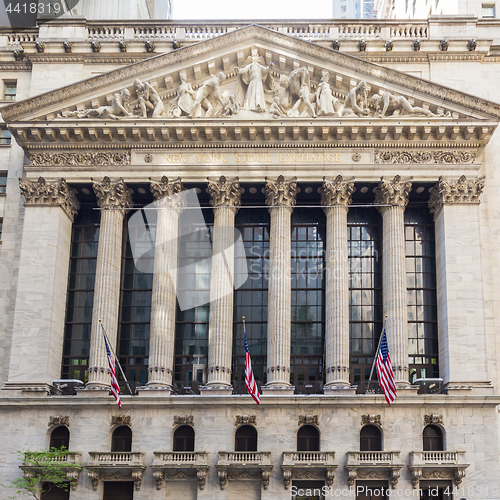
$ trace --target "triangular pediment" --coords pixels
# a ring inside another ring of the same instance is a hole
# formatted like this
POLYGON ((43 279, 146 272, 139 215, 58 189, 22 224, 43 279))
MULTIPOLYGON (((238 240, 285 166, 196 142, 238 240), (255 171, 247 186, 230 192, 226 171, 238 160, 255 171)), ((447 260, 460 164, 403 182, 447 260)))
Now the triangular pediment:
POLYGON ((459 147, 476 147, 486 142, 496 128, 500 115, 500 105, 333 50, 255 25, 251 25, 210 40, 142 61, 20 102, 2 109, 2 115, 19 142, 28 149, 36 148, 42 141, 57 144, 96 142, 124 144, 167 141, 192 142, 203 140, 236 141, 261 139, 265 140, 372 141, 451 141, 459 147), (221 100, 215 93, 218 84, 221 100), (222 71, 224 78, 216 79, 222 71), (138 79, 143 87, 134 83, 138 79))

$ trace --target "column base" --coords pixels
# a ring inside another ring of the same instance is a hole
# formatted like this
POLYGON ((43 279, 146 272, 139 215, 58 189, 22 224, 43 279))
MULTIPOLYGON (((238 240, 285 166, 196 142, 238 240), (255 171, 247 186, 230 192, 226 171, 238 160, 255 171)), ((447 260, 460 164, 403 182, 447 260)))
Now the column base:
POLYGON ((221 396, 228 396, 233 394, 233 387, 229 385, 230 386, 224 385, 208 385, 200 387, 200 395, 210 396, 214 395, 221 396))
POLYGON ((87 398, 99 398, 110 397, 110 388, 106 387, 99 386, 91 387, 86 386, 85 388, 77 388, 77 396, 87 398))
POLYGON ((494 394, 494 388, 489 381, 481 382, 472 382, 452 381, 448 381, 444 386, 444 390, 450 395, 489 395, 494 394))
POLYGON ((267 385, 261 388, 264 395, 281 396, 285 396, 294 395, 295 391, 295 386, 289 385, 267 385))
POLYGON ((149 386, 142 386, 136 388, 137 396, 157 397, 170 397, 172 394, 172 387, 168 386, 156 386, 153 385, 149 386))
POLYGON ((323 386, 323 394, 331 396, 355 396, 357 390, 356 386, 349 386, 351 385, 341 386, 332 385, 328 386, 323 386))
POLYGON ((416 396, 418 392, 419 388, 418 386, 406 385, 400 385, 396 384, 396 387, 398 392, 398 396, 416 396))
POLYGON ((19 396, 32 397, 42 397, 47 396, 53 394, 59 394, 62 392, 49 384, 41 383, 43 384, 32 384, 24 383, 26 384, 18 383, 6 382, 2 389, 7 397, 15 397, 19 396), (7 395, 7 391, 9 392, 7 395))

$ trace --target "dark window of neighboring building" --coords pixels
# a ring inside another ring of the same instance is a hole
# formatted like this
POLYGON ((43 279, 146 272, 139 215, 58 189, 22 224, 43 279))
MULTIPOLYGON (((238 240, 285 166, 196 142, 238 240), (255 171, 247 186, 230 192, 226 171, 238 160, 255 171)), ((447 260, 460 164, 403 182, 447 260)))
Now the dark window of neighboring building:
POLYGON ((243 425, 236 430, 235 437, 235 451, 248 451, 252 452, 257 451, 257 430, 253 426, 247 425, 243 425))
MULTIPOLYGON (((291 300, 292 305, 291 338, 291 383, 296 386, 299 392, 306 391, 306 386, 311 386, 315 383, 319 384, 323 383, 323 361, 324 349, 325 293, 324 278, 325 232, 326 228, 325 215, 321 208, 303 208, 296 206, 292 214, 291 229, 291 300)), ((298 202, 312 203, 299 196, 298 202)), ((313 196, 319 196, 314 188, 313 196)))
POLYGON ((10 145, 12 136, 10 131, 6 129, 1 129, 0 138, 0 145, 10 145))
POLYGON ((69 500, 70 494, 69 487, 67 490, 58 487, 52 483, 43 483, 41 500, 69 500))
POLYGON ((174 433, 173 446, 173 452, 194 452, 195 438, 195 433, 192 427, 187 425, 183 425, 176 429, 174 433))
POLYGON ((17 81, 4 81, 3 84, 4 84, 3 93, 3 99, 6 100, 14 100, 16 99, 17 87, 17 81))
POLYGON ((132 211, 128 216, 124 231, 121 303, 119 331, 118 356, 128 381, 137 382, 143 385, 147 383, 147 374, 149 350, 151 306, 153 274, 152 275, 154 254, 150 252, 141 257, 139 266, 136 266, 132 249, 141 244, 147 236, 143 230, 144 223, 142 218, 132 217, 136 212, 132 211), (132 221, 138 221, 139 227, 134 227, 132 221))
POLYGON ((420 378, 431 378, 439 376, 438 355, 436 272, 434 222, 427 206, 419 207, 409 205, 405 211, 405 237, 408 317, 410 382, 420 378))
POLYGON ((103 500, 133 500, 134 490, 134 482, 110 481, 106 481, 104 484, 103 500))
POLYGON ((1 172, 0 175, 0 194, 6 194, 7 176, 7 172, 1 172))
POLYGON ((118 426, 113 432, 112 436, 111 451, 114 452, 131 452, 132 438, 132 433, 131 429, 127 426, 118 426))
POLYGON ((298 430, 297 437, 297 451, 320 451, 320 435, 318 430, 314 426, 308 425, 304 425, 298 430))
POLYGON ((482 4, 482 18, 495 18, 496 14, 495 4, 482 4))
POLYGON ((69 440, 70 434, 68 428, 64 426, 58 426, 51 433, 49 449, 52 448, 59 448, 63 447, 69 450, 69 440))
MULTIPOLYGON (((245 385, 245 357, 242 322, 242 317, 245 317, 247 339, 251 356, 253 374, 257 384, 265 384, 267 380, 266 374, 267 334, 268 267, 270 215, 267 209, 246 209, 242 207, 237 213, 235 221, 235 227, 241 234, 245 247, 248 272, 248 277, 244 284, 234 291, 234 317, 232 383, 236 393, 243 394, 248 393, 245 385)), ((262 199, 252 205, 263 205, 265 200, 262 199)))
POLYGON ((0 242, 2 238, 3 226, 3 218, 0 218, 0 242))
POLYGON ((78 379, 86 383, 88 379, 88 359, 89 355, 94 291, 95 276, 100 219, 100 212, 90 207, 81 207, 74 221, 72 233, 68 286, 65 333, 63 350, 62 379, 78 379))
POLYGON ((382 327, 382 244, 381 239, 382 223, 380 213, 374 208, 350 207, 348 214, 348 249, 349 271, 349 324, 350 346, 350 382, 355 384, 369 379, 370 374, 382 327))
POLYGON ((444 447, 443 432, 438 426, 434 425, 428 425, 424 428, 423 435, 423 451, 444 451, 444 447))
POLYGON ((373 425, 365 425, 360 432, 360 451, 382 451, 382 439, 381 432, 379 428, 373 425))

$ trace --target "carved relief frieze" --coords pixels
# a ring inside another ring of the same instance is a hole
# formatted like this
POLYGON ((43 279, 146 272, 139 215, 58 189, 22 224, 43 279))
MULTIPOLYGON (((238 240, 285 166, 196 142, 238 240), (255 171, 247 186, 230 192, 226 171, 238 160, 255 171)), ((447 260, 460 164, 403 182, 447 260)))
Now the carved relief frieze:
POLYGON ((228 480, 260 480, 262 476, 261 471, 243 470, 228 470, 228 480))
POLYGON ((192 415, 175 415, 174 418, 174 426, 181 425, 187 425, 194 426, 194 416, 192 415))
POLYGON ((411 190, 412 184, 411 178, 404 180, 398 175, 391 180, 382 177, 378 187, 375 188, 375 204, 382 205, 406 206, 408 202, 408 197, 411 190))
POLYGON ((76 197, 76 191, 68 186, 64 179, 60 179, 56 181, 47 181, 41 177, 36 181, 19 178, 19 183, 21 192, 25 199, 25 206, 60 206, 72 221, 77 213, 80 205, 76 197))
POLYGON ((476 159, 476 151, 390 151, 374 150, 374 159, 375 163, 384 164, 472 164, 476 159))
POLYGON ((93 187, 96 195, 97 196, 98 206, 103 209, 108 209, 112 208, 117 209, 128 209, 132 208, 133 204, 130 191, 127 187, 122 179, 112 181, 109 177, 105 176, 102 181, 99 181, 92 179, 93 183, 93 187))
POLYGON ((214 208, 227 207, 238 208, 241 203, 241 189, 238 177, 227 179, 224 175, 219 178, 208 178, 208 191, 210 195, 210 203, 214 208))
POLYGON ((425 425, 432 424, 443 424, 443 416, 438 414, 428 414, 424 415, 424 423, 425 425))
POLYGON ((297 179, 295 178, 288 180, 283 176, 281 174, 275 181, 266 177, 265 196, 266 194, 266 205, 273 207, 292 207, 296 204, 297 184, 297 179))
POLYGON ((300 415, 298 419, 298 424, 299 426, 304 425, 311 425, 318 426, 319 424, 319 416, 317 415, 300 415))
POLYGON ((362 415, 361 418, 361 424, 364 425, 371 424, 375 424, 381 426, 381 415, 370 414, 368 415, 362 415))
POLYGON ((59 426, 63 425, 64 426, 69 427, 69 416, 55 415, 49 417, 49 421, 48 426, 50 427, 55 426, 59 426))
POLYGON ((247 424, 256 425, 257 423, 257 417, 254 415, 237 415, 236 418, 235 425, 249 425, 247 424))
POLYGON ((117 152, 109 153, 105 152, 85 153, 45 153, 30 153, 30 165, 33 166, 119 166, 130 165, 130 152, 117 152))
POLYGON ((111 418, 111 426, 115 425, 120 426, 122 425, 129 426, 131 425, 131 416, 119 415, 113 415, 111 418))
POLYGON ((321 190, 321 203, 326 207, 336 205, 340 205, 347 206, 351 204, 352 200, 352 194, 354 191, 354 178, 344 180, 342 176, 338 175, 334 180, 326 177, 323 178, 323 184, 321 190))
POLYGON ((99 485, 99 481, 133 481, 135 484, 135 489, 140 490, 142 484, 143 474, 143 470, 135 470, 130 473, 122 472, 118 471, 112 472, 107 472, 95 470, 88 470, 87 473, 90 480, 93 486, 94 491, 97 491, 99 485))

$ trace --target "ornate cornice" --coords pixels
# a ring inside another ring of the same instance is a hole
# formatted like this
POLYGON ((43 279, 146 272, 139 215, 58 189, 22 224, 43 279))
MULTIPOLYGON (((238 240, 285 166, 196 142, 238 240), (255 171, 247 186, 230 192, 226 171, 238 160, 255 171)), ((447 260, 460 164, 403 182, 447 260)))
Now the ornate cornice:
POLYGON ((384 164, 468 164, 474 163, 476 159, 476 152, 474 151, 413 151, 390 151, 374 150, 374 159, 375 163, 384 164))
POLYGON ((25 199, 25 206, 60 206, 72 221, 77 213, 80 206, 76 196, 76 191, 68 186, 65 180, 61 179, 47 182, 44 178, 40 177, 37 181, 33 181, 20 178, 19 181, 21 192, 25 199))
POLYGON ((480 196, 485 186, 484 176, 469 181, 463 174, 457 181, 450 181, 441 176, 435 186, 431 188, 430 192, 429 209, 432 214, 436 214, 444 204, 480 204, 480 196))
POLYGON ((33 166, 121 166, 130 164, 130 151, 125 152, 117 152, 111 153, 107 152, 85 153, 69 153, 65 152, 61 153, 30 153, 30 165, 33 166))
POLYGON ((127 187, 122 179, 115 181, 111 181, 111 179, 107 176, 103 178, 102 182, 92 179, 93 183, 93 187, 96 194, 99 207, 105 209, 128 209, 132 208, 133 204, 130 191, 127 187))
POLYGON ((228 179, 224 176, 222 176, 218 179, 208 177, 208 189, 210 196, 210 203, 214 208, 227 207, 238 208, 241 204, 241 194, 240 185, 238 177, 228 179))
POLYGON ((411 178, 403 181, 399 175, 396 175, 392 181, 382 177, 379 186, 375 188, 375 204, 382 205, 406 206, 408 202, 408 197, 412 187, 412 183, 411 178))
POLYGON ((265 178, 266 182, 265 190, 266 200, 266 205, 273 207, 292 207, 296 205, 297 181, 296 177, 287 181, 284 176, 280 175, 275 182, 267 177, 265 178))
POLYGON ((182 194, 184 188, 183 187, 180 177, 170 180, 164 175, 159 181, 150 178, 150 189, 155 198, 160 205, 158 206, 167 206, 171 208, 181 208, 185 206, 185 200, 182 194))
POLYGON ((334 179, 330 179, 326 177, 323 178, 323 184, 321 190, 321 203, 326 207, 337 205, 348 206, 352 203, 352 195, 354 191, 354 177, 344 181, 343 176, 339 175, 334 179))

